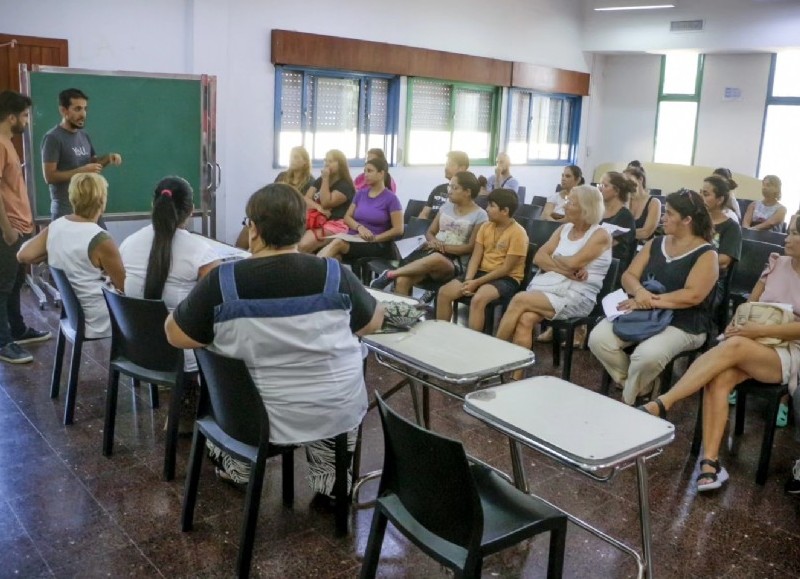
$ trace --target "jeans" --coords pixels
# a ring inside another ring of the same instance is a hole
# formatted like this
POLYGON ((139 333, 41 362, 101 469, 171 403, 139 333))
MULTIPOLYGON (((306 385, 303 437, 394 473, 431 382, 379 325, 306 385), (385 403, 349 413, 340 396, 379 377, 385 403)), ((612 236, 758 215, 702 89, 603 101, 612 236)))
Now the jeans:
POLYGON ((18 250, 28 236, 21 236, 13 245, 9 246, 0 237, 0 347, 3 347, 13 341, 13 336, 21 336, 27 329, 21 314, 20 297, 21 288, 25 280, 25 267, 17 261, 16 256, 18 250))

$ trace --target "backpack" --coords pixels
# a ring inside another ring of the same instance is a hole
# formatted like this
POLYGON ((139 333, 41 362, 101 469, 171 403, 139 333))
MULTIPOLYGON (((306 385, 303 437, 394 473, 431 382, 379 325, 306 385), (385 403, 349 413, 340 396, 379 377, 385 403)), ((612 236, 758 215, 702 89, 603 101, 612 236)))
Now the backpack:
MULTIPOLYGON (((614 319, 612 323, 613 332, 621 339, 627 342, 639 343, 661 332, 669 326, 673 318, 673 311, 669 309, 652 309, 650 310, 635 310, 614 319)), ((660 294, 665 292, 666 288, 650 274, 642 284, 645 289, 654 294, 660 294)))

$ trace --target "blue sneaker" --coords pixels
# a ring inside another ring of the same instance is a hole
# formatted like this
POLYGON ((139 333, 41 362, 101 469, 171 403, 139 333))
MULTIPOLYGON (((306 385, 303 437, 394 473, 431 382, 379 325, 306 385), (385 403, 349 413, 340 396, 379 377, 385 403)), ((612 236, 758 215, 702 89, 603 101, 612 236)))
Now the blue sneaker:
POLYGON ((779 405, 779 409, 776 420, 776 426, 779 428, 784 428, 788 425, 789 409, 788 405, 782 403, 779 405))
POLYGON ((391 270, 385 270, 377 277, 370 283, 370 288, 380 290, 382 290, 392 283, 394 281, 387 276, 391 270))

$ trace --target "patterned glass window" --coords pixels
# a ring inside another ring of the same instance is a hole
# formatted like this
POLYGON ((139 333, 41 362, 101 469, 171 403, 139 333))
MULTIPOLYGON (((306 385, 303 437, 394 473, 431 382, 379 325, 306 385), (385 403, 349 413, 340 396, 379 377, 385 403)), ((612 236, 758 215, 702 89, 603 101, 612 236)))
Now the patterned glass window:
POLYGON ((580 108, 580 97, 537 93, 525 90, 513 89, 509 92, 508 117, 508 127, 506 141, 506 149, 513 164, 560 163, 567 164, 573 161, 577 144, 580 108))
POLYGON ((327 150, 340 149, 353 163, 364 162, 368 148, 382 148, 390 162, 393 158, 396 134, 396 119, 398 78, 342 72, 278 67, 276 71, 276 89, 281 98, 276 99, 275 123, 276 131, 275 139, 277 166, 288 166, 291 147, 304 146, 315 162, 322 161, 327 150))

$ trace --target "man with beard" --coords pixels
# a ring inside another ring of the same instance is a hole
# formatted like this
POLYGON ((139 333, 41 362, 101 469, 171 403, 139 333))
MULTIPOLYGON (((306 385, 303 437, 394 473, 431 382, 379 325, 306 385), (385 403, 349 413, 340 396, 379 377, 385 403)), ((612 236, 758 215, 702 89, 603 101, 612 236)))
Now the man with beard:
POLYGON ((3 91, 0 95, 0 227, 2 234, 0 245, 0 360, 17 364, 32 362, 33 356, 19 344, 47 341, 51 332, 36 330, 26 326, 21 314, 20 303, 20 292, 24 279, 24 267, 16 260, 16 254, 21 245, 33 233, 34 225, 26 186, 19 157, 11 140, 14 135, 23 133, 28 123, 32 102, 30 98, 13 91, 3 91))
POLYGON ((469 170, 469 157, 465 152, 459 151, 450 151, 447 155, 447 160, 444 171, 447 182, 436 187, 431 191, 425 207, 421 211, 418 217, 424 219, 433 219, 440 206, 449 198, 448 187, 453 176, 460 172, 469 170))
POLYGON ((62 119, 61 123, 46 133, 42 143, 42 162, 45 181, 49 184, 51 199, 51 219, 53 220, 73 212, 68 197, 68 186, 73 175, 86 172, 99 173, 109 164, 119 165, 123 162, 120 154, 112 153, 100 156, 96 154, 88 135, 84 130, 88 105, 88 97, 80 89, 70 88, 59 93, 59 109, 62 119))

